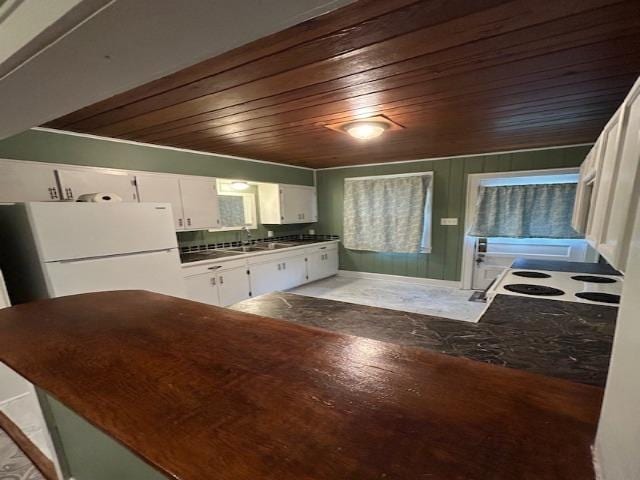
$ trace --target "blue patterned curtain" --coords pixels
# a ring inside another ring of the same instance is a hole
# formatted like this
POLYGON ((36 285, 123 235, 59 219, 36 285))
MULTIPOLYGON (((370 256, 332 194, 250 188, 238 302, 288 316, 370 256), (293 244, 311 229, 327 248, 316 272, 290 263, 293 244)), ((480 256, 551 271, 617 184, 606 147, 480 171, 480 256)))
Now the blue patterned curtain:
POLYGON ((469 235, 481 237, 542 238, 583 238, 571 226, 571 219, 577 184, 573 183, 561 184, 539 184, 481 187, 476 208, 476 217, 473 225, 470 230, 469 235))
POLYGON ((344 246, 349 249, 383 252, 418 253, 430 248, 430 225, 425 225, 425 204, 428 198, 431 176, 419 175, 421 176, 390 177, 355 179, 345 179, 344 210, 344 246), (426 230, 427 242, 423 243, 426 230))

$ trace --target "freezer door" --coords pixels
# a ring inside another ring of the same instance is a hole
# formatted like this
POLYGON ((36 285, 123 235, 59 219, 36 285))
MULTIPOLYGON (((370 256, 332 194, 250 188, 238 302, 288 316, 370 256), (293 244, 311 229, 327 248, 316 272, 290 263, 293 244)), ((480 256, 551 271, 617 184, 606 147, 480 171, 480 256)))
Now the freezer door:
POLYGON ((141 204, 131 203, 86 203, 45 202, 26 204, 30 222, 41 260, 45 262, 107 256, 111 255, 177 248, 177 242, 171 209, 169 204, 145 203, 141 204))
POLYGON ((121 290, 146 290, 179 297, 186 297, 186 291, 177 249, 162 251, 97 258, 85 260, 53 262, 44 264, 44 268, 50 296, 55 297, 91 292, 121 290))

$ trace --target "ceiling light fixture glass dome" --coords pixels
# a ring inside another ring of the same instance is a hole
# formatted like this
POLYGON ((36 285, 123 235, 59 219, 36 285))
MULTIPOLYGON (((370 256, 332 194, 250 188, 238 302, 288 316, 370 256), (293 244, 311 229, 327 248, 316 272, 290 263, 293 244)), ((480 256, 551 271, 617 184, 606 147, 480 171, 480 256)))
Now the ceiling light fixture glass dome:
POLYGON ((346 132, 353 137, 362 140, 367 140, 379 137, 381 135, 389 128, 389 125, 381 122, 361 121, 356 121, 346 125, 343 127, 346 132))
POLYGON ((233 189, 241 191, 242 190, 246 190, 249 188, 249 184, 247 182, 239 181, 235 181, 231 183, 231 186, 233 189))

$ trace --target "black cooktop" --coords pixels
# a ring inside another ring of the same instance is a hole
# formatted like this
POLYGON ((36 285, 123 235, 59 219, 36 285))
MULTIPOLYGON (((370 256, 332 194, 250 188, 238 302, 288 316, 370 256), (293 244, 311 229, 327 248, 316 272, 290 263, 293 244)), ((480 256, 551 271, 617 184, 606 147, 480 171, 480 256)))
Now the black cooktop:
POLYGON ((565 292, 559 289, 547 286, 540 285, 526 284, 509 284, 504 286, 505 289, 513 292, 518 293, 535 296, 559 296, 565 294, 565 292))
POLYGON ((550 274, 542 273, 544 272, 528 271, 516 271, 511 273, 513 274, 513 275, 521 277, 530 278, 550 278, 551 276, 550 274))
POLYGON ((589 275, 577 275, 570 278, 579 281, 591 283, 607 284, 611 283, 615 283, 618 281, 612 278, 599 276, 589 275))
POLYGON ((605 303, 615 304, 619 304, 620 300, 620 296, 619 295, 601 292, 580 292, 575 294, 577 297, 588 300, 605 303))

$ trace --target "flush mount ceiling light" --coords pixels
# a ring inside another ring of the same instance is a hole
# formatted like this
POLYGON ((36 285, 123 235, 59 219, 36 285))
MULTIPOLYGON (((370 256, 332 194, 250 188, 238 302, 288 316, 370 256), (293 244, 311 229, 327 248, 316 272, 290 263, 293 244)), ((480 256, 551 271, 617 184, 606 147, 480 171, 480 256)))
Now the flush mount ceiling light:
POLYGON ((386 123, 363 121, 357 121, 344 126, 344 130, 350 135, 355 138, 363 140, 369 140, 378 137, 384 133, 389 127, 386 123))
POLYGON ((235 190, 242 191, 242 190, 246 190, 249 188, 249 184, 247 182, 239 181, 235 181, 231 183, 231 187, 235 190))
POLYGON ((370 140, 381 136, 385 131, 398 130, 404 128, 383 115, 376 116, 360 119, 352 120, 335 124, 323 125, 325 127, 338 132, 350 135, 350 136, 359 140, 370 140))

